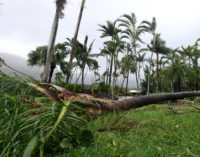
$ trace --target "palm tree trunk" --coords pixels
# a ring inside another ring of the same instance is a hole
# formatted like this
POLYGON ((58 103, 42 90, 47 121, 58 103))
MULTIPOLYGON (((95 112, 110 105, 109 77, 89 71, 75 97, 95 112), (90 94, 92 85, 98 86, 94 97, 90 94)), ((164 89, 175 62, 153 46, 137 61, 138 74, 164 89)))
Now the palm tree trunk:
POLYGON ((78 82, 80 78, 82 73, 81 72, 75 82, 75 84, 78 84, 78 82))
POLYGON ((106 86, 108 84, 109 76, 107 73, 106 78, 106 86))
POLYGON ((127 78, 124 78, 120 87, 120 91, 123 87, 124 83, 126 79, 127 78))
POLYGON ((129 73, 131 72, 128 71, 127 79, 126 84, 126 96, 128 93, 128 89, 129 77, 129 73))
POLYGON ((116 71, 117 69, 116 64, 117 66, 116 61, 116 57, 114 60, 114 73, 113 77, 112 90, 112 100, 116 99, 115 98, 115 93, 116 79, 116 71))
POLYGON ((82 87, 84 87, 84 76, 85 66, 82 70, 82 87))
POLYGON ((113 63, 113 54, 111 57, 110 69, 109 82, 109 86, 111 86, 112 75, 113 63))
POLYGON ((77 67, 76 67, 70 78, 69 82, 70 84, 77 70, 77 67))
POLYGON ((50 73, 48 82, 51 83, 52 78, 55 67, 54 65, 50 65, 50 73))
POLYGON ((196 91, 198 92, 186 92, 176 93, 158 94, 148 95, 135 97, 130 99, 122 100, 118 101, 114 101, 110 103, 104 104, 103 103, 101 107, 103 110, 112 111, 110 112, 122 110, 127 110, 135 108, 138 108, 143 106, 147 106, 147 105, 156 103, 161 101, 172 100, 182 99, 188 97, 196 96, 200 96, 200 91, 196 91))
MULTIPOLYGON (((78 35, 81 22, 84 8, 85 4, 85 1, 87 0, 82 0, 81 6, 78 18, 78 20, 77 24, 76 29, 73 40, 72 49, 70 54, 70 58, 69 62, 71 66, 72 66, 74 55, 74 53, 76 45, 78 35)), ((69 82, 70 76, 68 74, 66 81, 67 85, 69 82)), ((73 68, 71 67, 70 67, 71 69, 73 68)))
POLYGON ((159 55, 157 51, 156 55, 157 53, 157 61, 156 66, 157 64, 156 70, 157 76, 157 80, 156 93, 159 91, 159 55))
POLYGON ((153 56, 153 51, 151 55, 150 65, 148 77, 148 81, 147 90, 147 95, 149 95, 150 91, 149 93, 150 87, 150 78, 152 65, 151 63, 153 56))
POLYGON ((139 90, 138 76, 138 71, 137 62, 137 58, 136 60, 137 56, 137 51, 135 46, 134 48, 135 56, 136 70, 135 72, 136 78, 137 90, 139 90))
POLYGON ((50 64, 52 57, 53 50, 56 38, 58 28, 59 20, 60 12, 60 8, 58 7, 57 6, 56 11, 53 24, 52 26, 51 33, 49 40, 47 52, 46 61, 44 68, 43 76, 42 78, 42 82, 47 82, 49 76, 50 70, 50 64))
POLYGON ((137 71, 136 69, 135 75, 136 77, 137 89, 139 92, 139 88, 138 77, 137 71))

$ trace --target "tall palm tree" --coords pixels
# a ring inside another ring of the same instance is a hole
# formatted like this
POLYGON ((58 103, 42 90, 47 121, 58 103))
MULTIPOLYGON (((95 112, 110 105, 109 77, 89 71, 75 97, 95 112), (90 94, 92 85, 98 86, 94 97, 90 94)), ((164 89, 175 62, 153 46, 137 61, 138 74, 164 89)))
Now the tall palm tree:
POLYGON ((136 65, 135 60, 133 55, 129 54, 128 54, 122 58, 121 63, 121 73, 122 73, 124 78, 126 78, 126 94, 128 93, 128 89, 129 77, 130 73, 135 73, 136 71, 136 65))
POLYGON ((99 55, 98 53, 98 56, 96 57, 98 57, 102 56, 106 58, 106 70, 103 74, 103 75, 106 85, 108 85, 109 81, 110 76, 111 78, 110 74, 110 70, 112 67, 111 63, 112 59, 112 54, 110 50, 109 51, 109 46, 105 45, 104 46, 104 47, 101 51, 99 55), (105 78, 106 76, 106 80, 105 78))
POLYGON ((55 1, 56 5, 56 10, 54 19, 49 40, 48 47, 47 51, 45 64, 44 69, 42 80, 43 82, 47 82, 48 78, 50 75, 49 76, 50 70, 50 63, 52 59, 53 50, 56 38, 58 28, 59 20, 61 17, 62 19, 64 15, 63 11, 65 7, 65 5, 67 2, 67 0, 57 0, 55 1))
MULTIPOLYGON (((76 44, 78 36, 80 26, 81 22, 84 9, 86 0, 82 0, 82 1, 79 14, 78 18, 78 22, 77 23, 75 32, 73 40, 72 47, 70 55, 69 63, 71 70, 73 66, 72 67, 73 59, 75 54, 74 54, 76 46, 76 44)), ((66 83, 69 83, 70 76, 68 74, 66 81, 66 83)))
POLYGON ((121 68, 118 66, 120 66, 118 58, 119 53, 122 52, 123 52, 124 46, 124 41, 123 43, 122 38, 118 38, 120 37, 116 38, 117 39, 113 41, 115 42, 110 42, 111 46, 112 47, 114 51, 113 52, 113 56, 114 70, 113 75, 112 90, 112 99, 115 99, 115 93, 114 89, 115 90, 116 83, 117 79, 116 81, 118 75, 117 74, 117 69, 121 68))
POLYGON ((111 38, 110 42, 105 42, 106 47, 105 50, 106 51, 109 53, 110 51, 110 58, 111 56, 110 63, 110 69, 109 82, 109 86, 111 86, 112 77, 112 73, 114 60, 114 54, 116 50, 115 47, 113 47, 111 43, 113 43, 118 40, 118 34, 122 31, 116 27, 116 21, 112 22, 107 20, 106 25, 99 25, 100 27, 99 31, 103 32, 102 33, 101 38, 103 38, 108 37, 106 38, 111 38))
POLYGON ((178 51, 178 52, 181 56, 184 63, 187 63, 188 60, 189 63, 190 68, 192 65, 191 61, 192 63, 193 52, 194 48, 193 50, 193 46, 187 46, 185 49, 182 45, 181 50, 178 51))
MULTIPOLYGON (((151 34, 152 34, 153 37, 152 42, 155 46, 156 32, 157 24, 156 19, 157 18, 153 17, 152 22, 147 21, 143 21, 139 27, 143 32, 147 32, 151 34)), ((148 76, 147 91, 147 95, 149 95, 149 91, 150 81, 151 70, 152 66, 151 66, 152 64, 150 63, 150 66, 148 72, 149 72, 148 76)), ((153 51, 151 51, 151 56, 150 60, 152 60, 153 56, 153 51)))
POLYGON ((180 92, 182 89, 182 84, 186 74, 186 72, 188 69, 187 65, 186 65, 182 62, 181 61, 181 57, 177 55, 173 58, 173 59, 170 66, 169 65, 168 72, 169 72, 167 76, 168 76, 168 79, 172 81, 172 93, 173 91, 177 92, 180 92))
POLYGON ((126 94, 128 93, 128 89, 129 77, 131 71, 135 71, 136 70, 132 70, 136 63, 135 62, 134 56, 130 53, 132 52, 130 43, 126 43, 125 48, 124 46, 124 50, 125 56, 122 58, 121 63, 121 73, 122 73, 124 78, 126 78, 126 94))
POLYGON ((138 55, 136 59, 136 60, 138 64, 138 79, 140 82, 141 84, 141 74, 140 76, 141 69, 143 66, 143 64, 145 60, 146 53, 140 54, 139 52, 138 55))
MULTIPOLYGON (((50 72, 48 78, 48 82, 52 82, 51 81, 53 74, 54 71, 57 65, 61 66, 59 65, 63 62, 67 54, 66 51, 65 45, 60 43, 56 45, 53 50, 52 57, 50 64, 50 72)), ((47 51, 47 46, 41 46, 37 48, 36 49, 36 50, 31 51, 28 55, 28 65, 33 66, 37 66, 42 67, 40 66, 45 66, 47 51)))
POLYGON ((167 54, 169 52, 169 48, 166 47, 166 43, 165 41, 161 39, 160 34, 156 34, 155 37, 155 39, 151 41, 150 45, 148 45, 148 50, 152 52, 156 53, 156 61, 155 59, 156 65, 156 75, 157 73, 156 80, 157 84, 156 87, 156 91, 157 93, 160 89, 159 78, 159 58, 160 60, 159 55, 162 54, 167 54))
POLYGON ((78 66, 80 68, 82 77, 81 78, 82 82, 82 86, 84 86, 84 83, 85 73, 86 68, 87 66, 90 70, 94 70, 98 69, 99 65, 98 67, 98 62, 94 59, 93 58, 97 56, 94 54, 92 54, 92 49, 94 41, 89 45, 89 48, 88 45, 88 36, 86 36, 84 42, 84 44, 81 44, 81 43, 77 41, 77 46, 75 55, 76 61, 76 66, 78 66))
MULTIPOLYGON (((137 42, 143 43, 143 42, 140 37, 140 36, 142 32, 142 28, 141 30, 139 26, 137 26, 137 21, 136 17, 134 13, 131 13, 131 15, 126 14, 122 16, 116 21, 119 21, 120 22, 119 27, 123 27, 126 29, 123 32, 123 38, 126 38, 130 40, 131 45, 133 49, 134 55, 137 56, 138 52, 137 51, 137 47, 138 49, 139 43, 137 42)), ((139 90, 138 72, 138 68, 136 64, 136 74, 135 72, 136 76, 137 88, 139 90)), ((135 63, 137 63, 136 58, 137 57, 134 57, 135 59, 135 63)))

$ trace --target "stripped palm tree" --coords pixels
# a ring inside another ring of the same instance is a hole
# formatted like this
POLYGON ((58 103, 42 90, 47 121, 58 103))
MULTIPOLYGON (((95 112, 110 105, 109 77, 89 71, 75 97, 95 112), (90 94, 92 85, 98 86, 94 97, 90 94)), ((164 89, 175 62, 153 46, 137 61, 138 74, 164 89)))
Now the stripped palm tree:
POLYGON ((55 1, 56 5, 56 10, 54 19, 49 40, 47 52, 45 65, 44 67, 44 71, 42 79, 43 82, 47 82, 48 80, 49 75, 50 71, 50 63, 52 59, 53 50, 56 38, 58 28, 59 20, 61 17, 62 19, 64 15, 63 11, 67 2, 67 0, 57 0, 55 1))
MULTIPOLYGON (((84 9, 86 0, 82 0, 81 6, 78 18, 78 20, 74 36, 73 40, 72 47, 70 55, 69 64, 70 67, 68 68, 72 69, 73 67, 72 62, 73 64, 73 59, 75 55, 74 52, 75 54, 76 44, 77 40, 80 26, 81 22, 84 9)), ((67 75, 66 81, 67 85, 69 83, 70 75, 67 75)))

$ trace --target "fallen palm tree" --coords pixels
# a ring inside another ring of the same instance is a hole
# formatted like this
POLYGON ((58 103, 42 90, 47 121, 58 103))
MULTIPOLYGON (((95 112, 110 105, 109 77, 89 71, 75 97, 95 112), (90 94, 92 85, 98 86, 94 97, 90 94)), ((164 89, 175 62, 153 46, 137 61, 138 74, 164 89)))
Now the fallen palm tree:
MULTIPOLYGON (((58 85, 48 84, 44 84, 43 82, 43 85, 51 86, 55 88, 62 93, 61 95, 57 96, 54 94, 46 90, 45 91, 41 90, 40 91, 44 93, 46 95, 54 99, 55 100, 61 99, 63 101, 68 101, 72 99, 74 99, 87 100, 88 103, 87 107, 92 108, 96 110, 100 110, 99 114, 102 111, 111 111, 127 110, 141 107, 156 103, 163 101, 169 100, 173 100, 182 99, 188 97, 196 96, 200 96, 200 91, 188 92, 171 93, 161 94, 155 94, 135 97, 130 99, 113 101, 109 101, 107 100, 94 98, 93 96, 86 94, 75 94, 69 91, 62 87, 56 86, 58 85)), ((34 87, 34 86, 37 88, 40 86, 31 85, 34 87)))
POLYGON ((182 99, 188 97, 196 96, 200 96, 200 91, 195 91, 193 92, 187 92, 173 93, 159 94, 155 94, 146 96, 140 96, 129 99, 117 101, 114 101, 110 103, 104 104, 102 106, 102 110, 112 111, 127 110, 134 108, 137 108, 151 104, 153 104, 161 101, 172 100, 182 99))

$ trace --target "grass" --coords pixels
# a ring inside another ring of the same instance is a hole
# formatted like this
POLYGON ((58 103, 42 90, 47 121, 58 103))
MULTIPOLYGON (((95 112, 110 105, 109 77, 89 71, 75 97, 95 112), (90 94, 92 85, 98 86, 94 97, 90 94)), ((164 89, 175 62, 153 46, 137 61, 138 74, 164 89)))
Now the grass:
POLYGON ((80 147, 77 149, 73 150, 68 154, 59 156, 68 156, 72 157, 76 156, 81 157, 92 157, 96 156, 101 157, 154 157, 158 156, 160 157, 164 156, 169 157, 179 156, 190 157, 192 156, 195 157, 199 156, 200 152, 200 126, 199 121, 200 117, 200 113, 189 113, 196 109, 189 107, 174 107, 177 109, 188 111, 188 113, 181 115, 174 114, 169 111, 166 106, 157 106, 153 105, 151 106, 145 107, 138 109, 129 111, 128 113, 124 112, 118 114, 106 113, 97 119, 92 121, 88 124, 88 128, 92 130, 95 134, 95 142, 93 146, 88 148, 84 147, 80 147), (116 117, 118 116, 125 114, 115 126, 120 126, 124 124, 128 121, 134 121, 139 122, 131 127, 124 131, 114 131, 96 132, 100 128, 111 128, 112 123, 116 121, 116 117))
POLYGON ((82 114, 76 114, 81 109, 78 103, 73 102, 70 109, 64 116, 65 110, 61 110, 63 106, 56 103, 27 86, 27 82, 16 77, 12 78, 0 73, 0 130, 0 156, 27 156, 64 157, 95 157, 93 156, 102 157, 152 157, 162 156, 171 157, 177 156, 190 157, 190 156, 197 157, 200 153, 200 127, 199 123, 200 115, 200 106, 196 105, 199 109, 187 106, 175 106, 174 109, 184 111, 186 114, 179 115, 171 112, 168 105, 152 105, 128 111, 117 113, 103 113, 95 119, 91 120, 87 123, 82 114), (42 105, 34 107, 29 104, 25 104, 19 101, 21 97, 35 102, 42 105), (51 137, 45 143, 44 138, 48 136, 50 132, 51 137))

